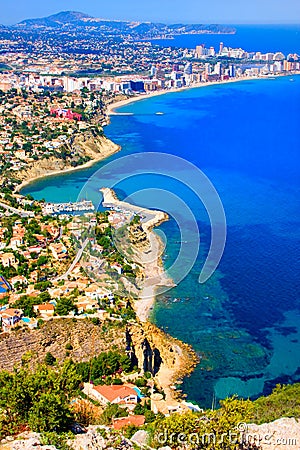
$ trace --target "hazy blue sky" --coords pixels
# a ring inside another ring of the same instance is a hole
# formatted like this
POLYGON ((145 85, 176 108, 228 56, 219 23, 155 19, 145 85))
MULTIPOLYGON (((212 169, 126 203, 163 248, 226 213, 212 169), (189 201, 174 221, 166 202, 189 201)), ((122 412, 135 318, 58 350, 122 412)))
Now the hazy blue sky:
POLYGON ((0 0, 1 12, 0 23, 7 24, 13 24, 25 18, 41 17, 65 10, 75 10, 84 12, 93 16, 106 18, 160 21, 172 22, 217 23, 300 23, 300 0, 145 0, 51 0, 47 2, 39 0, 0 0))

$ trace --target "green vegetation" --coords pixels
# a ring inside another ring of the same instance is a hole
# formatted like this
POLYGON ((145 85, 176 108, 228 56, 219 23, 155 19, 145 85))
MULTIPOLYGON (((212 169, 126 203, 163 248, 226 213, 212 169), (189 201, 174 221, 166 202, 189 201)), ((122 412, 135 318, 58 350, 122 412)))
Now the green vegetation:
POLYGON ((110 382, 112 378, 105 379, 114 375, 122 371, 128 372, 131 368, 131 362, 129 358, 124 354, 114 351, 110 351, 108 352, 102 352, 99 356, 95 357, 88 362, 82 362, 77 364, 79 374, 81 375, 81 379, 86 382, 92 380, 96 384, 104 384, 104 382, 110 382))
POLYGON ((72 438, 74 437, 72 433, 64 433, 58 434, 55 432, 44 432, 43 434, 42 432, 41 443, 43 445, 50 445, 54 446, 59 450, 67 450, 70 448, 67 444, 67 440, 72 438))
POLYGON ((136 225, 140 224, 141 220, 141 217, 139 215, 135 215, 133 219, 131 220, 130 225, 136 225))
POLYGON ((64 316, 69 314, 71 311, 75 311, 76 309, 74 302, 71 298, 61 297, 57 302, 57 304, 55 310, 56 315, 60 316, 64 316))
MULTIPOLYGON (((161 417, 157 419, 147 427, 151 430, 152 440, 152 444, 155 448, 161 446, 162 442, 158 439, 164 439, 163 445, 169 445, 173 448, 179 448, 180 439, 185 435, 186 437, 193 436, 192 442, 188 441, 191 449, 233 450, 246 447, 237 446, 241 437, 238 425, 253 422, 258 424, 271 422, 282 417, 300 417, 300 383, 292 385, 278 385, 269 396, 261 397, 254 401, 238 399, 236 396, 220 401, 220 408, 216 410, 208 410, 203 413, 194 413, 190 412, 183 414, 174 414, 169 417, 161 417)), ((138 405, 135 409, 135 413, 143 413, 142 405, 138 405)), ((255 445, 250 445, 247 449, 256 449, 255 445)))
POLYGON ((151 423, 155 421, 156 417, 156 416, 151 410, 151 405, 150 400, 149 402, 145 402, 143 405, 140 403, 137 404, 134 410, 134 414, 140 415, 144 415, 145 417, 145 422, 147 423, 151 423))
MULTIPOLYGON (((68 359, 60 366, 51 353, 47 353, 44 364, 40 364, 33 368, 30 363, 31 359, 30 355, 24 356, 21 367, 14 369, 13 374, 6 371, 0 372, 0 438, 20 432, 25 427, 42 434, 43 444, 53 444, 62 450, 67 449, 66 440, 71 436, 67 433, 74 421, 84 417, 80 412, 74 413, 71 400, 77 397, 86 398, 80 390, 81 383, 95 377, 99 378, 98 382, 120 380, 117 376, 122 370, 130 370, 130 361, 126 355, 112 351, 102 353, 88 362, 76 363, 68 359)), ((220 408, 199 413, 188 412, 183 414, 174 414, 166 418, 160 414, 156 415, 150 410, 150 401, 135 407, 134 414, 145 414, 145 429, 151 434, 151 445, 155 448, 168 445, 175 449, 180 447, 183 437, 194 436, 189 443, 190 449, 235 450, 240 436, 238 425, 242 423, 256 422, 257 423, 270 422, 283 416, 300 418, 300 383, 294 385, 282 386, 278 385, 269 396, 260 398, 256 401, 244 400, 233 397, 220 401, 220 408)), ((105 409, 97 423, 110 425, 113 418, 126 417, 128 412, 114 404, 110 404, 105 409)), ((126 432, 126 436, 130 437, 136 428, 130 426, 126 432)), ((143 377, 137 385, 145 385, 147 377, 143 377)), ((66 344, 66 348, 72 348, 71 344, 66 344)))
POLYGON ((106 425, 110 425, 112 423, 112 419, 114 418, 125 417, 128 415, 128 412, 116 404, 109 404, 105 409, 102 415, 101 416, 101 423, 106 425))
MULTIPOLYGON (((21 368, 14 368, 13 374, 6 371, 0 371, 0 438, 20 432, 24 427, 28 427, 33 431, 45 433, 45 442, 51 440, 52 432, 59 434, 68 431, 76 418, 71 406, 71 400, 75 397, 82 396, 80 388, 83 381, 88 381, 90 374, 99 377, 106 376, 107 379, 123 370, 130 370, 131 363, 126 355, 111 351, 102 353, 88 362, 76 363, 68 359, 61 365, 57 363, 56 359, 49 351, 46 355, 44 364, 40 364, 32 368, 30 364, 31 355, 24 355, 21 368)), ((112 417, 121 417, 128 414, 114 404, 112 408, 108 408, 103 417, 103 423, 109 422, 112 417)), ((68 348, 73 347, 67 343, 68 348)))
POLYGON ((49 366, 53 366, 55 364, 56 360, 56 358, 49 352, 47 352, 45 358, 45 364, 49 366))
POLYGON ((14 308, 18 308, 23 310, 24 316, 29 317, 36 317, 36 315, 33 309, 33 305, 39 304, 39 300, 38 297, 31 297, 27 295, 22 295, 13 305, 14 308))
POLYGON ((76 365, 71 361, 67 360, 61 367, 50 367, 44 364, 40 365, 33 369, 26 365, 16 370, 12 373, 5 371, 0 372, 0 437, 16 433, 27 425, 31 430, 39 432, 45 432, 54 431, 59 432, 66 431, 73 420, 73 415, 69 406, 72 398, 78 390, 80 382, 80 377, 76 369, 76 365))
POLYGON ((281 417, 291 417, 300 418, 300 382, 293 385, 277 385, 270 396, 261 397, 254 402, 254 421, 259 424, 273 421, 281 417))
POLYGON ((189 412, 182 414, 174 414, 168 417, 160 418, 151 424, 152 432, 152 443, 155 447, 163 445, 161 439, 165 440, 164 445, 169 445, 173 448, 178 448, 183 444, 182 440, 185 439, 191 449, 232 450, 236 450, 238 442, 235 442, 235 436, 231 433, 237 433, 236 437, 239 437, 237 426, 241 423, 245 423, 249 422, 253 415, 253 403, 249 400, 239 400, 235 397, 220 401, 221 409, 205 411, 205 414, 189 412))

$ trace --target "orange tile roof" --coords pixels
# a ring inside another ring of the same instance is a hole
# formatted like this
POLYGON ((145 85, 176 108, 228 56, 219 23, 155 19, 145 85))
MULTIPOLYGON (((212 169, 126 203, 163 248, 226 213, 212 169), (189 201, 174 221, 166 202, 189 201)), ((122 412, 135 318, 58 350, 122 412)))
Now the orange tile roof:
POLYGON ((38 306, 38 310, 41 311, 54 311, 54 306, 51 304, 41 304, 39 305, 38 306))
POLYGON ((143 415, 133 415, 127 417, 116 419, 114 420, 113 427, 114 429, 119 430, 129 425, 133 425, 138 427, 144 425, 145 421, 145 416, 143 415))
POLYGON ((0 315, 4 315, 8 317, 20 316, 21 314, 21 310, 12 308, 9 308, 5 310, 1 312, 0 311, 0 315))
POLYGON ((136 391, 131 388, 127 386, 121 385, 102 385, 98 386, 95 386, 94 389, 110 402, 111 402, 118 398, 123 399, 129 396, 137 396, 137 395, 136 391))

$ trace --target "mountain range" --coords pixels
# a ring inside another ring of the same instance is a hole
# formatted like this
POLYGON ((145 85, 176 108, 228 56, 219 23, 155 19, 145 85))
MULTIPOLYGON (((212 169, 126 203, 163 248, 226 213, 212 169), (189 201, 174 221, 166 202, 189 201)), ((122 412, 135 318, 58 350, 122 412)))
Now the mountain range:
POLYGON ((47 17, 41 18, 26 19, 18 23, 15 27, 27 29, 74 29, 74 27, 91 31, 96 31, 113 34, 135 34, 144 37, 153 37, 167 35, 213 33, 235 33, 234 28, 224 25, 188 24, 173 24, 169 25, 160 23, 129 21, 109 20, 93 17, 82 12, 70 11, 64 11, 47 17))

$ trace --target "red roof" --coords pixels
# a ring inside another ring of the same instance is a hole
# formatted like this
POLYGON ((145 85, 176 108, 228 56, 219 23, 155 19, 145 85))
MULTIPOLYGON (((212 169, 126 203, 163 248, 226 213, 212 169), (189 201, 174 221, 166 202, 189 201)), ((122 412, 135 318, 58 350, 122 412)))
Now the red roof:
POLYGON ((38 305, 38 307, 37 307, 39 311, 54 311, 54 306, 51 304, 40 304, 42 305, 38 305))
POLYGON ((110 402, 112 402, 118 398, 123 399, 129 396, 133 396, 137 397, 137 394, 135 390, 127 386, 121 385, 98 385, 100 386, 95 386, 94 389, 99 393, 107 400, 110 402))
POLYGON ((20 317, 22 313, 21 310, 17 309, 10 308, 6 309, 1 312, 0 311, 0 315, 7 317, 13 317, 17 316, 20 317))
POLYGON ((119 430, 129 425, 133 425, 138 427, 144 425, 145 421, 145 416, 143 415, 133 415, 127 417, 116 419, 114 420, 113 427, 114 429, 119 430))

